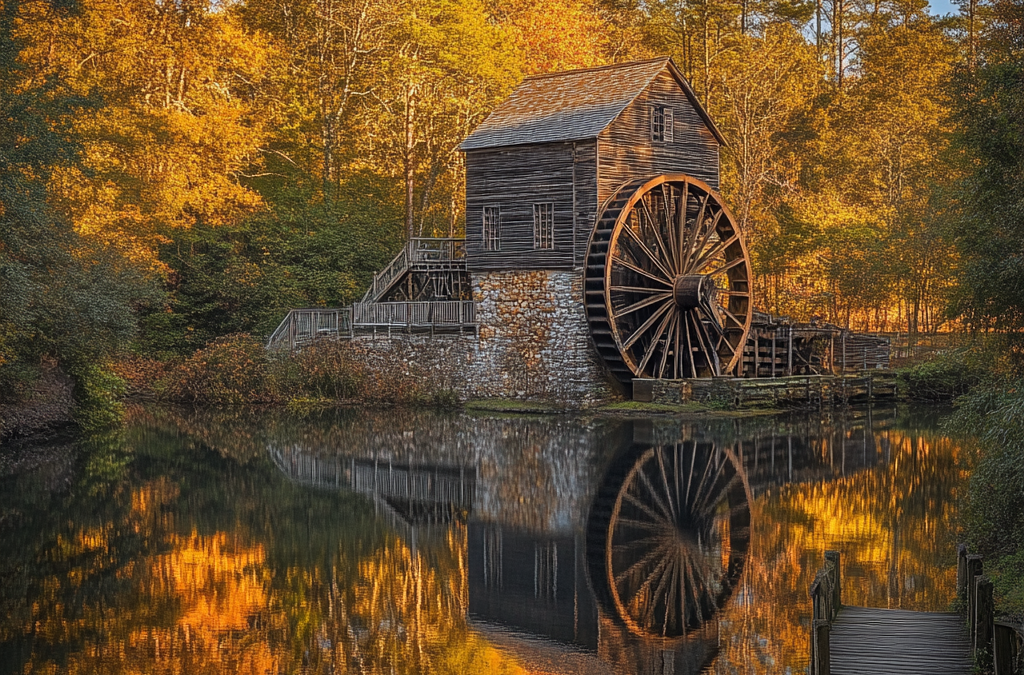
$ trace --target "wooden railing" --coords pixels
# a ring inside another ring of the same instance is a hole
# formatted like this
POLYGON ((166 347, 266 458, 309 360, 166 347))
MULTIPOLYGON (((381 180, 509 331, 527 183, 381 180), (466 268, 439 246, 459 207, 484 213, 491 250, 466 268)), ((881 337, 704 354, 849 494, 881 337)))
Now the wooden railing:
POLYGON ((830 654, 829 641, 832 624, 841 606, 840 552, 836 551, 825 551, 825 566, 819 570, 810 588, 812 601, 811 642, 811 675, 830 675, 830 654))
POLYGON ((976 663, 985 668, 990 666, 995 675, 1024 675, 1024 626, 1006 621, 996 621, 994 611, 993 586, 991 580, 983 574, 983 558, 979 555, 969 555, 965 544, 959 544, 958 549, 957 582, 958 597, 962 599, 970 634, 970 641, 976 663))
POLYGON ((403 274, 411 268, 422 267, 433 269, 444 269, 465 268, 465 239, 445 238, 414 238, 407 242, 387 267, 375 275, 370 287, 360 302, 367 304, 379 300, 403 274))
POLYGON ((287 348, 292 351, 297 347, 319 339, 338 339, 351 336, 352 327, 352 310, 348 308, 314 308, 291 310, 267 341, 267 349, 287 348))
POLYGON ((411 327, 416 326, 445 327, 459 327, 476 325, 475 301, 426 301, 418 302, 355 303, 352 309, 353 326, 411 327))

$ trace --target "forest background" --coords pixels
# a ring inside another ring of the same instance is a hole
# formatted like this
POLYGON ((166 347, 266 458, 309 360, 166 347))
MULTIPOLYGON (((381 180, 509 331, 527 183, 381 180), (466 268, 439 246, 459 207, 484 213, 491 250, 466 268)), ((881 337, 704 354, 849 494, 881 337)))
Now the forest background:
POLYGON ((36 376, 41 360, 57 361, 87 390, 114 356, 127 350, 166 360, 192 353, 217 336, 242 332, 267 335, 290 307, 348 305, 409 236, 459 235, 463 226, 463 157, 455 147, 525 75, 669 54, 686 75, 730 143, 722 150, 723 193, 749 235, 761 310, 805 319, 815 316, 860 330, 925 332, 954 327, 1012 330, 1024 322, 1019 215, 1022 10, 1016 2, 965 0, 959 13, 936 19, 922 0, 459 0, 0 0, 0 391, 13 398, 36 376))

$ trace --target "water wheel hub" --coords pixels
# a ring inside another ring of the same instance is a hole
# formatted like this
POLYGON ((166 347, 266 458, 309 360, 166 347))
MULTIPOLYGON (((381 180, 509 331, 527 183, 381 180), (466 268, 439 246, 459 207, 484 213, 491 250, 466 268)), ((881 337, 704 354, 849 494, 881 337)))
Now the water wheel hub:
POLYGON ((698 274, 684 274, 675 277, 673 287, 673 295, 676 305, 683 310, 693 309, 699 307, 709 306, 714 297, 715 283, 708 275, 698 274))

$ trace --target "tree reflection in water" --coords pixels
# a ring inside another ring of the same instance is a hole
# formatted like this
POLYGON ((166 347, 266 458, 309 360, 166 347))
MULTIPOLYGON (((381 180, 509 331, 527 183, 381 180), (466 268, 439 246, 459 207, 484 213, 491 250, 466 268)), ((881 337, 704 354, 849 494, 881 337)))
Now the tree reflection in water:
POLYGON ((143 673, 406 673, 601 672, 674 673, 801 670, 806 661, 807 587, 826 547, 844 551, 844 602, 918 609, 943 609, 952 595, 952 548, 944 543, 961 469, 956 445, 932 431, 934 422, 887 414, 730 420, 700 424, 632 423, 584 418, 508 419, 391 411, 381 414, 347 411, 305 421, 281 413, 209 412, 138 409, 128 431, 91 440, 73 468, 40 460, 35 468, 0 472, 0 673, 143 673), (687 501, 669 466, 697 458, 695 447, 728 449, 731 458, 713 494, 689 519, 678 511, 687 501), (613 571, 594 569, 586 522, 605 489, 606 521, 613 571), (637 545, 666 553, 669 539, 694 555, 665 556, 640 580, 637 545), (650 596, 693 598, 682 570, 706 583, 696 602, 650 604, 650 596), (628 522, 652 514, 663 522, 653 544, 628 522), (591 580, 617 583, 619 601, 593 597, 591 580), (617 500, 619 529, 610 525, 617 500))

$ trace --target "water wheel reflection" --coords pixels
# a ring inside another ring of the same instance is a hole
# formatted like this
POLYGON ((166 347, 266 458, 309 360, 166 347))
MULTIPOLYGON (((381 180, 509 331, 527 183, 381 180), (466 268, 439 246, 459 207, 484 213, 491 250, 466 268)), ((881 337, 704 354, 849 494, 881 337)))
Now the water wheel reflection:
POLYGON ((702 625, 724 604, 740 576, 749 539, 749 489, 740 463, 731 449, 702 441, 691 441, 663 446, 636 448, 610 472, 603 491, 606 507, 592 510, 589 530, 592 574, 617 615, 633 633, 669 638, 678 637, 702 625), (597 551, 593 539, 601 539, 601 570, 593 570, 597 551))

